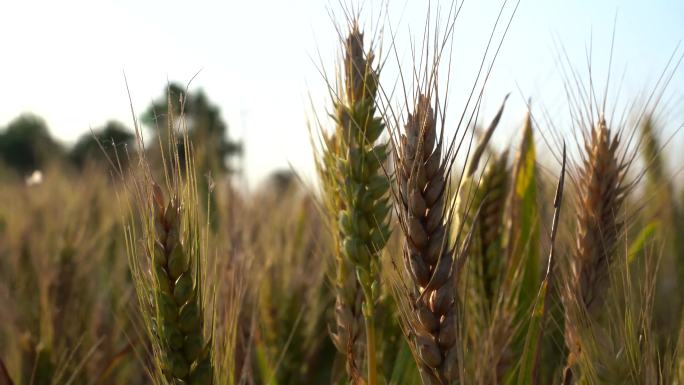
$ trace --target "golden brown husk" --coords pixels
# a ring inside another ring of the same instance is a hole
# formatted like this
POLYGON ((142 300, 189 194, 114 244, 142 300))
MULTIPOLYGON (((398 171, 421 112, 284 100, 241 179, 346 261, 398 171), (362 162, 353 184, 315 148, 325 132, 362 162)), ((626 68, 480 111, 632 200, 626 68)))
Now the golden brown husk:
POLYGON ((404 262, 409 275, 413 279, 410 297, 413 306, 410 323, 415 353, 420 358, 419 367, 424 384, 444 384, 452 382, 458 376, 457 349, 457 329, 455 313, 454 250, 448 240, 449 221, 445 219, 445 197, 446 167, 437 138, 435 117, 429 96, 419 95, 413 114, 409 114, 404 132, 401 136, 396 168, 400 199, 400 216, 405 237, 403 252, 404 262))
MULTIPOLYGON (((617 152, 620 144, 619 139, 612 134, 602 118, 585 143, 586 155, 578 175, 578 185, 579 189, 576 201, 577 229, 577 239, 570 266, 570 279, 564 298, 566 305, 566 344, 571 351, 570 365, 582 352, 580 328, 591 327, 602 324, 603 307, 609 285, 609 270, 614 260, 619 237, 623 230, 621 211, 625 195, 623 182, 626 165, 622 164, 617 152), (580 313, 584 319, 577 318, 580 313)), ((601 337, 597 327, 593 334, 600 345, 601 337)))

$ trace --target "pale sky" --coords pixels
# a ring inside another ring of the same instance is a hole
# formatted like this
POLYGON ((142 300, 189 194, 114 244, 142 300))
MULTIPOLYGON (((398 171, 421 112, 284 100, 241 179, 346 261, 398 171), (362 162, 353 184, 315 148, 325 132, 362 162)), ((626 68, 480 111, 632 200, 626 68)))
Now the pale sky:
MULTIPOLYGON (((309 94, 313 95, 318 111, 330 106, 325 94, 325 83, 317 70, 319 53, 331 75, 339 44, 329 11, 341 15, 339 0, 163 1, 119 0, 96 1, 66 0, 59 1, 7 0, 0 7, 0 85, 3 98, 0 107, 0 128, 24 111, 36 113, 46 120, 52 133, 65 143, 72 143, 82 134, 114 118, 132 128, 132 121, 123 74, 127 77, 135 113, 141 114, 152 100, 160 96, 168 80, 185 83, 201 70, 190 89, 203 88, 212 101, 220 106, 232 138, 246 141, 245 167, 251 184, 255 184, 274 169, 291 165, 308 176, 313 168, 306 123, 310 114, 309 94)), ((614 24, 617 30, 612 72, 625 76, 621 92, 628 96, 652 87, 679 42, 684 39, 684 0, 522 0, 485 91, 483 114, 487 121, 506 93, 512 93, 498 140, 510 140, 524 115, 527 97, 553 112, 568 115, 557 60, 561 42, 575 65, 584 70, 587 48, 592 41, 593 63, 599 70, 606 68, 614 24)), ((451 84, 453 114, 463 109, 459 105, 470 88, 488 36, 501 4, 500 0, 467 0, 457 22, 451 84)), ((426 10, 427 0, 389 0, 387 24, 396 32, 396 49, 403 66, 408 66, 410 35, 419 41, 426 10)), ((677 70, 669 88, 667 112, 674 130, 684 121, 684 69, 677 70)), ((377 15, 381 1, 364 0, 364 16, 377 15)), ((398 76, 391 64, 381 80, 390 86, 398 76)), ((668 151, 683 145, 684 141, 678 138, 668 151)), ((364 19, 369 30, 371 18, 364 19)))

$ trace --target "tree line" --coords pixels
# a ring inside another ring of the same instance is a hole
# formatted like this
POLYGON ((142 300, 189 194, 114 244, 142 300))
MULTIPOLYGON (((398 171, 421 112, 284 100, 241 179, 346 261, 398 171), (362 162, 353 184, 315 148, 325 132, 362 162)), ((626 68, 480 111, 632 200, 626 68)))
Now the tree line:
MULTIPOLYGON (((45 120, 33 113, 26 113, 19 116, 0 129, 0 173, 13 173, 23 177, 37 170, 41 170, 55 166, 69 168, 79 171, 90 165, 107 167, 110 162, 106 159, 118 160, 122 167, 127 167, 127 157, 122 155, 135 146, 135 136, 133 130, 122 123, 111 119, 101 127, 85 132, 73 146, 68 147, 52 136, 45 120)), ((220 108, 210 101, 204 91, 186 92, 185 88, 173 82, 165 88, 163 95, 153 102, 143 113, 140 121, 156 135, 160 135, 167 140, 168 126, 174 127, 171 131, 176 135, 180 135, 178 120, 182 113, 189 134, 196 148, 203 171, 218 175, 231 172, 230 157, 242 154, 241 143, 229 139, 228 126, 221 116, 220 108)), ((146 145, 154 146, 159 140, 149 140, 146 145)))

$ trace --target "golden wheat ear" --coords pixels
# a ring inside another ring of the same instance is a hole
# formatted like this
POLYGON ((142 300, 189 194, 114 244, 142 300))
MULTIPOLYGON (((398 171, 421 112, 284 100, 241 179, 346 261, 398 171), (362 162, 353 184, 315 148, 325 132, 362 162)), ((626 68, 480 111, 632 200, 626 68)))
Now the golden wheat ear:
POLYGON ((457 340, 455 276, 464 262, 472 232, 466 238, 464 245, 457 255, 455 245, 449 241, 450 216, 446 215, 447 211, 446 202, 447 159, 441 155, 440 143, 437 139, 435 115, 429 95, 419 95, 413 112, 409 114, 395 156, 398 191, 396 204, 402 231, 404 236, 403 261, 411 281, 408 294, 412 310, 406 314, 415 353, 419 359, 419 368, 424 384, 447 384, 458 378, 458 347, 457 340))
POLYGON ((586 361, 591 351, 599 346, 606 349, 609 338, 606 334, 606 312, 604 306, 610 286, 610 273, 618 259, 620 238, 625 232, 624 224, 623 205, 630 187, 624 182, 629 164, 619 152, 622 148, 619 136, 613 133, 605 119, 601 117, 584 140, 584 155, 573 171, 577 189, 575 198, 576 224, 577 235, 563 289, 562 296, 565 309, 565 343, 570 352, 565 372, 566 379, 574 377, 573 368, 577 362, 586 361))
POLYGON ((578 189, 576 209, 577 238, 572 260, 573 288, 571 293, 584 308, 591 319, 598 320, 601 314, 609 277, 609 269, 614 260, 619 237, 623 232, 622 207, 627 189, 623 182, 627 165, 621 161, 617 151, 620 144, 619 138, 613 135, 605 122, 602 118, 598 123, 585 143, 586 155, 577 173, 578 189))

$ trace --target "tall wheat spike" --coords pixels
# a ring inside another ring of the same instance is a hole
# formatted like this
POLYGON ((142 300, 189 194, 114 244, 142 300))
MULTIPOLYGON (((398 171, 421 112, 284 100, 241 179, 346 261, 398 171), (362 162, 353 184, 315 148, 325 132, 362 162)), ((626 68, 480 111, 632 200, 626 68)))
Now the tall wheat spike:
MULTIPOLYGON (((162 188, 156 183, 144 152, 139 153, 139 174, 131 176, 128 207, 131 217, 126 226, 126 241, 129 264, 148 337, 151 343, 154 367, 150 374, 155 384, 210 385, 214 383, 214 360, 211 339, 212 331, 205 330, 205 312, 208 308, 205 299, 205 279, 206 246, 199 219, 201 211, 197 190, 194 161, 186 127, 183 128, 183 154, 179 153, 170 100, 169 99, 168 151, 164 150, 160 139, 161 157, 168 157, 164 164, 164 173, 169 199, 165 198, 162 188)), ((139 147, 145 149, 139 129, 136 125, 136 134, 139 147)), ((185 123, 181 114, 180 124, 185 123)))
POLYGON ((182 238, 181 225, 181 208, 178 199, 171 199, 165 204, 161 189, 155 185, 153 202, 155 223, 154 255, 152 259, 156 282, 155 293, 157 328, 157 334, 161 340, 163 369, 169 379, 180 380, 193 385, 213 383, 213 370, 209 349, 202 332, 202 312, 199 304, 200 300, 196 283, 196 274, 191 263, 198 257, 190 255, 192 250, 182 238))
POLYGON ((477 236, 472 247, 476 257, 478 281, 485 299, 487 309, 491 311, 498 296, 498 287, 502 278, 505 261, 502 242, 504 214, 509 181, 508 176, 508 165, 507 150, 501 154, 496 155, 491 159, 481 179, 471 206, 478 207, 482 206, 480 219, 476 231, 477 236))
MULTIPOLYGON (((509 175, 507 151, 503 153, 492 157, 481 177, 470 206, 481 207, 480 217, 474 230, 473 241, 469 258, 470 269, 474 274, 474 280, 472 284, 470 303, 475 309, 481 330, 474 337, 479 341, 474 341, 479 347, 485 347, 480 357, 493 364, 476 366, 480 372, 477 376, 484 384, 502 383, 504 375, 514 359, 514 353, 510 348, 514 327, 509 304, 512 300, 510 287, 502 287, 507 265, 506 256, 503 241, 504 215, 509 184, 509 175), (496 370, 492 370, 492 365, 496 365, 496 370)), ((463 213, 461 217, 472 218, 472 213, 463 213)))
POLYGON ((626 165, 622 165, 616 152, 620 143, 618 138, 613 136, 604 119, 601 119, 592 134, 590 142, 586 144, 587 156, 581 172, 580 186, 581 190, 578 198, 577 225, 578 233, 573 268, 579 293, 590 315, 598 317, 604 298, 603 294, 607 284, 608 270, 617 246, 618 237, 624 224, 620 218, 620 212, 625 196, 625 188, 622 184, 626 165))
POLYGON ((339 95, 334 96, 334 117, 337 129, 331 135, 324 138, 324 152, 319 158, 318 167, 325 191, 327 209, 337 215, 333 228, 333 236, 338 245, 336 273, 336 301, 335 308, 336 324, 331 333, 335 346, 347 357, 347 372, 354 382, 374 385, 378 383, 375 331, 375 303, 378 299, 379 255, 390 234, 388 218, 391 207, 388 196, 389 181, 381 167, 388 155, 388 146, 379 139, 386 128, 376 113, 376 97, 378 89, 378 71, 373 67, 374 51, 364 49, 364 35, 360 31, 356 21, 351 21, 349 34, 344 42, 343 77, 339 95), (362 377, 364 348, 365 353, 366 377, 362 377))
POLYGON ((537 197, 538 175, 536 150, 531 112, 528 110, 523 126, 520 147, 512 168, 512 176, 508 212, 506 218, 507 275, 505 284, 518 286, 517 291, 516 306, 522 313, 529 310, 538 291, 538 282, 541 275, 540 268, 540 252, 539 248, 540 234, 540 218, 537 197), (514 277, 520 275, 519 279, 514 277))
MULTIPOLYGON (((671 178, 667 171, 667 162, 663 155, 663 147, 660 140, 658 121, 653 113, 648 113, 643 118, 639 128, 641 143, 640 150, 642 158, 646 166, 645 175, 645 187, 649 197, 646 209, 646 215, 653 225, 657 225, 658 233, 656 237, 664 243, 663 259, 661 263, 660 274, 658 281, 659 292, 667 292, 677 289, 681 291, 684 287, 678 277, 684 277, 684 238, 681 234, 681 230, 684 226, 681 202, 674 197, 675 191, 671 178), (677 271, 677 275, 668 274, 669 271, 677 271)), ((663 323, 662 334, 667 335, 673 333, 680 324, 678 312, 671 311, 675 305, 681 309, 681 299, 668 298, 662 301, 656 301, 656 313, 660 316, 663 323)))
POLYGON ((594 332, 595 342, 602 343, 600 332, 592 325, 601 325, 605 309, 603 308, 609 283, 610 269, 614 261, 619 237, 623 230, 621 210, 625 199, 627 188, 624 184, 624 180, 627 164, 621 161, 618 151, 620 144, 619 138, 613 135, 602 117, 584 143, 585 154, 578 171, 577 182, 579 190, 576 199, 576 213, 577 237, 570 265, 570 275, 563 298, 566 305, 566 344, 570 352, 566 376, 572 375, 571 368, 583 353, 582 336, 587 334, 583 328, 591 327, 594 332))
POLYGON ((458 377, 457 329, 455 311, 456 291, 453 276, 460 268, 454 264, 454 247, 449 241, 450 217, 445 217, 445 192, 447 172, 447 163, 441 153, 441 144, 437 142, 435 115, 428 95, 420 94, 414 109, 408 117, 395 159, 397 180, 399 188, 398 210, 405 238, 403 253, 404 263, 413 281, 413 289, 409 296, 414 308, 410 322, 415 352, 420 359, 419 366, 424 384, 448 384, 458 377))
POLYGON ((334 134, 322 137, 324 150, 316 155, 316 167, 323 191, 323 208, 332 234, 333 251, 335 258, 334 292, 335 296, 335 323, 330 329, 330 336, 337 350, 344 355, 346 363, 346 370, 350 378, 363 378, 359 371, 362 369, 365 346, 364 339, 364 322, 361 309, 363 298, 363 294, 356 279, 352 263, 346 259, 341 249, 343 234, 338 230, 337 215, 344 208, 343 203, 338 193, 337 159, 341 158, 339 144, 334 134))
POLYGON ((335 323, 330 332, 332 340, 339 352, 344 355, 346 362, 346 369, 349 376, 354 379, 362 378, 361 371, 364 363, 365 339, 364 322, 361 308, 363 301, 363 294, 355 275, 353 263, 346 259, 341 249, 343 234, 338 230, 337 215, 344 207, 338 193, 336 171, 336 164, 338 156, 338 147, 335 141, 335 136, 326 138, 326 150, 318 162, 318 173, 323 183, 326 212, 332 216, 333 243, 339 246, 334 249, 335 257, 335 323))

